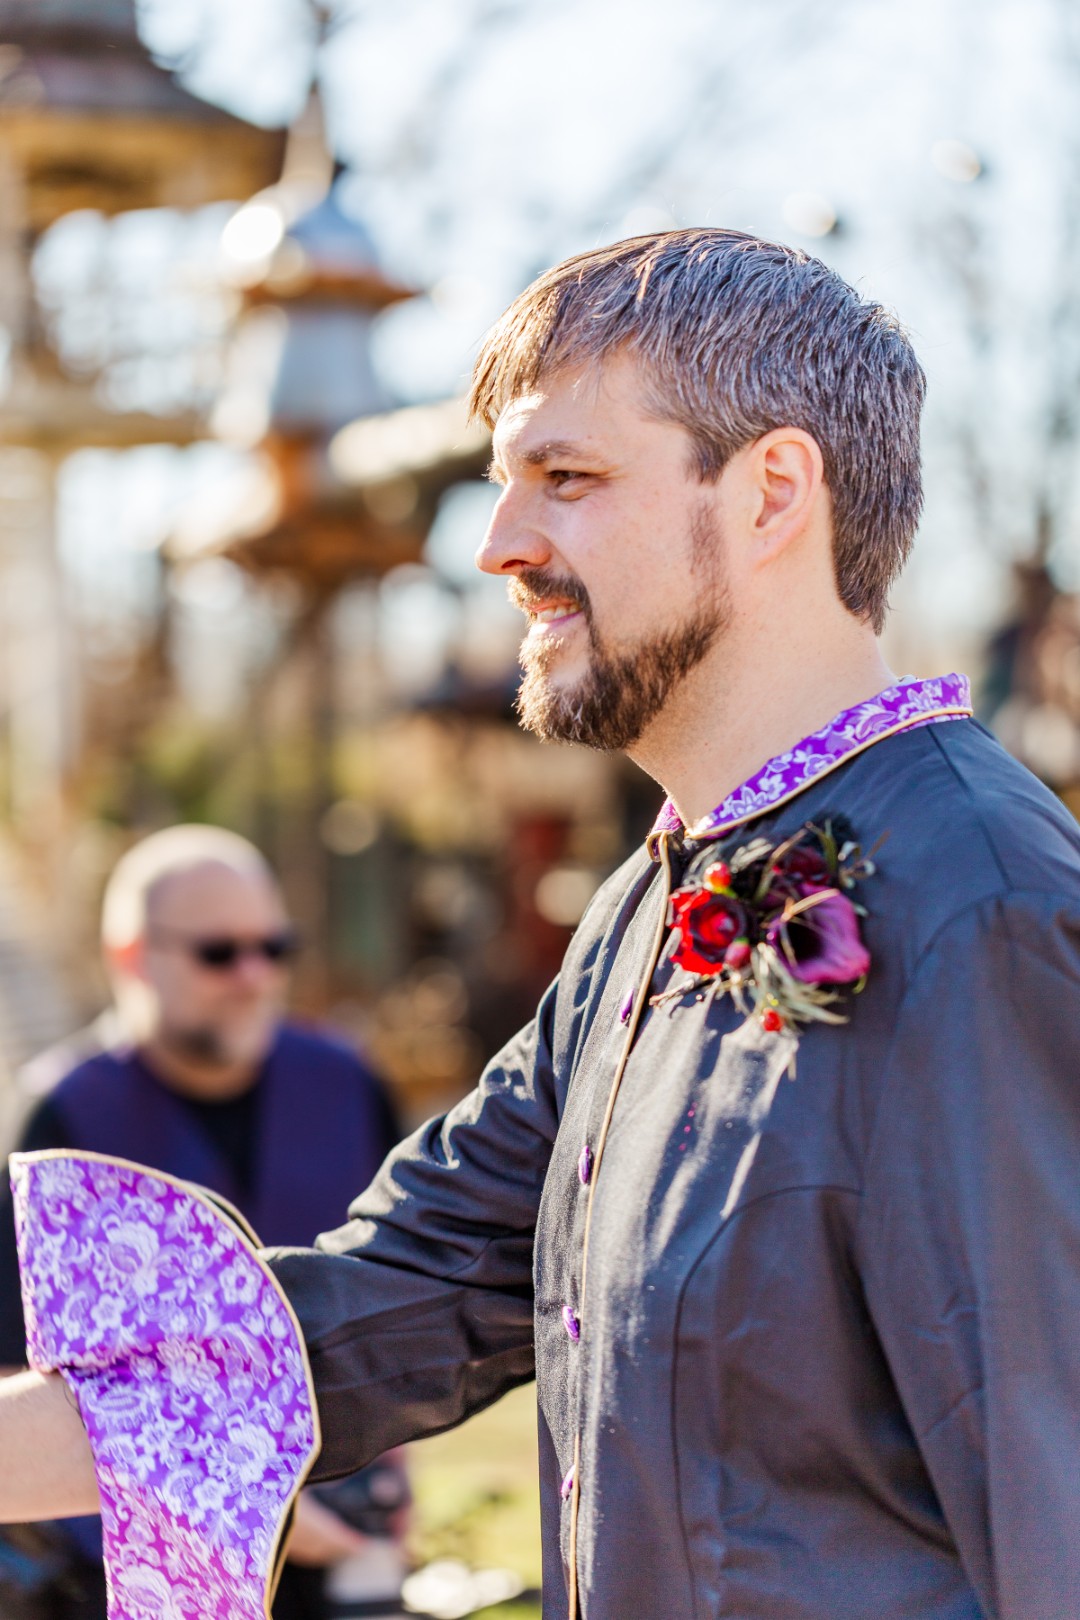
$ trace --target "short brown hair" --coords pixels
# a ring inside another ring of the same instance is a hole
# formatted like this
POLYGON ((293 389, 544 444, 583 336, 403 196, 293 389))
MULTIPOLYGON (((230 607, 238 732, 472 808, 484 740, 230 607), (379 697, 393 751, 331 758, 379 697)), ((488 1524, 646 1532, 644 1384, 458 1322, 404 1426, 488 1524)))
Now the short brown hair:
POLYGON ((860 296, 830 267, 798 250, 736 231, 700 228, 639 237, 576 256, 544 273, 518 297, 487 336, 475 365, 470 405, 491 426, 509 400, 533 390, 542 376, 625 349, 637 358, 645 373, 652 409, 685 427, 694 442, 696 471, 703 482, 717 479, 732 454, 777 426, 796 426, 812 435, 821 449, 833 509, 835 573, 839 595, 849 610, 881 631, 889 590, 909 554, 921 510, 920 421, 926 379, 907 336, 892 313, 860 296))

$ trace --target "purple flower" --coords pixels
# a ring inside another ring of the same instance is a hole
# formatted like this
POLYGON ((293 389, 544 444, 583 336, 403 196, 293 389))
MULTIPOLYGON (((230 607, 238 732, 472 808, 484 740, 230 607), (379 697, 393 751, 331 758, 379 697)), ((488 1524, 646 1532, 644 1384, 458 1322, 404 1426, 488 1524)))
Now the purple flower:
POLYGON ((854 983, 869 971, 870 957, 860 935, 859 918, 850 900, 843 893, 819 889, 812 885, 802 885, 801 892, 805 900, 819 893, 823 897, 786 921, 779 917, 767 930, 766 939, 780 954, 789 973, 797 981, 814 985, 854 983))

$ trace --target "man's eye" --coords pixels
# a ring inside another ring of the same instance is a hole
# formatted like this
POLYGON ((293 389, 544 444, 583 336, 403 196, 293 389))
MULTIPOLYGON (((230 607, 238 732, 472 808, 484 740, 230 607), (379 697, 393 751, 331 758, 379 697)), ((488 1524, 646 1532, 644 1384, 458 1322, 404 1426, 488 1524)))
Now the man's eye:
POLYGON ((563 487, 576 480, 584 479, 587 475, 583 473, 565 469, 550 469, 548 473, 548 480, 558 487, 563 487))

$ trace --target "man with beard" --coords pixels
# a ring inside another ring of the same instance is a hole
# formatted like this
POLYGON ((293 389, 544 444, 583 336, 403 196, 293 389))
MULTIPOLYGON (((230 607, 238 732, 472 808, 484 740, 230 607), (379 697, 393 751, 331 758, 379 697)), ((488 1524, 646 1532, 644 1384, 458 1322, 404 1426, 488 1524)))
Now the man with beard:
MULTIPOLYGON (((734 232, 702 228, 617 243, 550 270, 519 298, 483 345, 473 405, 493 425, 498 504, 479 556, 528 614, 521 717, 539 736, 626 750, 668 793, 647 843, 599 890, 535 1019, 490 1065, 472 1096, 403 1143, 339 1228, 309 1250, 270 1253, 266 1280, 295 1310, 322 1426, 316 1476, 341 1474, 391 1442, 453 1425, 535 1371, 539 1386, 546 1620, 688 1620, 721 1613, 745 1620, 1061 1620, 1080 1611, 1080 1088, 1080 837, 1070 815, 972 720, 963 677, 895 678, 877 640, 919 517, 922 373, 906 336, 888 314, 805 254, 734 232)), ((108 1490, 128 1502, 91 1363, 64 1326, 54 1249, 78 1251, 86 1184, 73 1170, 63 1185, 31 1160, 22 1164, 25 1284, 44 1324, 38 1365, 80 1382, 108 1490)), ((78 1507, 93 1493, 89 1446, 53 1372, 39 1371, 0 1403, 0 1509, 78 1507)), ((319 1440, 311 1421, 294 1447, 298 1480, 319 1440)))
MULTIPOLYGON (((283 1020, 284 1005, 296 940, 276 880, 254 845, 222 828, 194 825, 170 827, 135 844, 117 864, 104 892, 101 937, 114 1003, 88 1030, 27 1066, 27 1088, 45 1089, 22 1130, 21 1151, 75 1149, 138 1161, 213 1189, 276 1241, 312 1241, 376 1169, 398 1137, 383 1089, 350 1049, 323 1034, 283 1020)), ((312 1494, 298 1504, 296 1528, 275 1605, 275 1620, 319 1620, 327 1612, 324 1571, 348 1558, 392 1568, 395 1560, 312 1494)), ((40 1587, 32 1611, 55 1620, 105 1620, 100 1523, 95 1517, 55 1525, 39 1550, 40 1587)), ((26 1333, 20 1299, 11 1193, 5 1176, 0 1192, 0 1367, 12 1371, 25 1362, 26 1333)), ((371 1495, 364 1482, 403 1505, 408 1491, 399 1464, 387 1459, 374 1474, 348 1484, 352 1503, 371 1495)), ((376 1510, 361 1521, 388 1529, 393 1515, 376 1510)), ((400 1609, 387 1590, 386 1614, 400 1609)), ((28 1550, 25 1535, 8 1550, 28 1550)))

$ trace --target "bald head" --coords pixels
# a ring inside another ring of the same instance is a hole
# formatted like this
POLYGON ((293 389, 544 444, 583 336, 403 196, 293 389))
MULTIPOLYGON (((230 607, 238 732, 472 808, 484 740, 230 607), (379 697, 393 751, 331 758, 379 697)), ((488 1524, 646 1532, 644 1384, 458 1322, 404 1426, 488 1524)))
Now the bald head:
POLYGON ((115 867, 104 893, 102 916, 102 943, 108 948, 123 948, 144 937, 154 902, 166 885, 177 886, 177 880, 191 879, 201 871, 203 884, 216 872, 222 879, 226 874, 276 891, 275 881, 264 857, 251 842, 225 829, 201 824, 176 825, 151 835, 128 850, 115 867))
POLYGON ((103 945, 118 1006, 133 1035, 159 1069, 179 1078, 182 1086, 207 1096, 222 1095, 254 1076, 273 1041, 285 998, 290 937, 284 904, 275 879, 260 852, 247 841, 223 829, 196 825, 168 828, 132 848, 119 862, 105 891, 102 922, 103 945))

